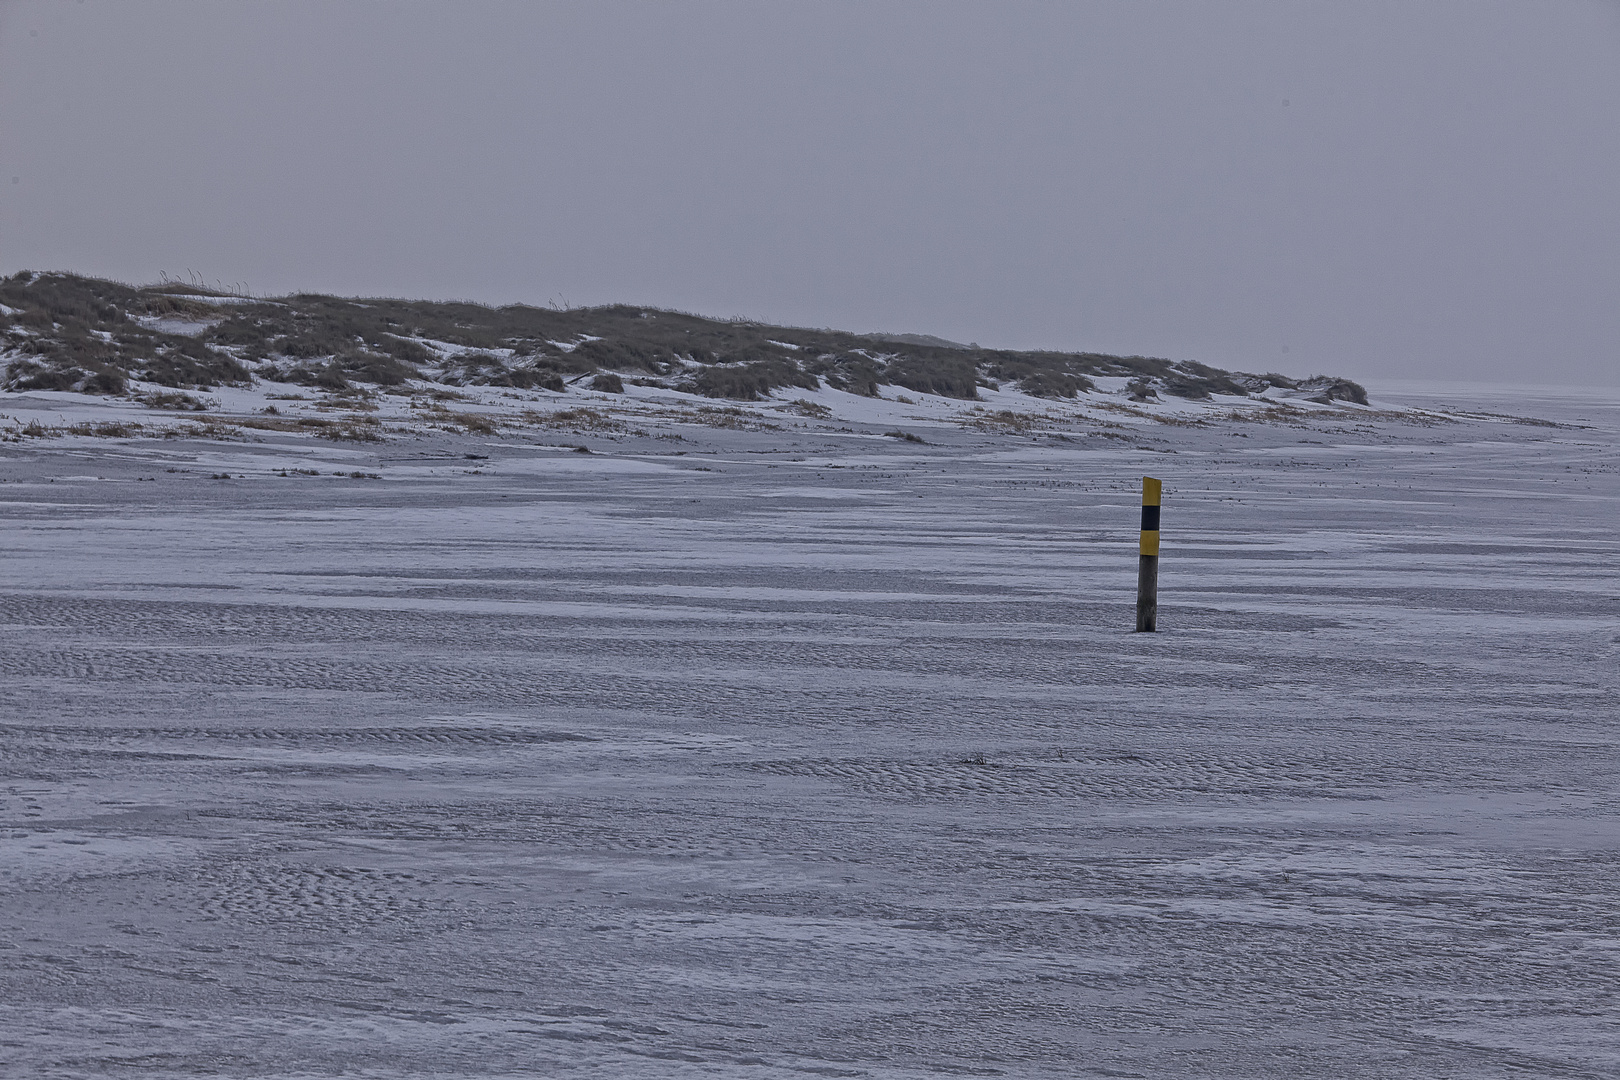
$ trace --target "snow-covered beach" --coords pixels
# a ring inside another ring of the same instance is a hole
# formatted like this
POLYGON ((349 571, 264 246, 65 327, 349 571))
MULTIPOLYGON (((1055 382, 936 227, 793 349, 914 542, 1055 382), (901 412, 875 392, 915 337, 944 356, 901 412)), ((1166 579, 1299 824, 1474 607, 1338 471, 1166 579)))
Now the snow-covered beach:
POLYGON ((1373 387, 1370 408, 1289 398, 1130 403, 1113 386, 1060 403, 990 389, 975 403, 886 388, 882 398, 796 389, 744 406, 630 385, 625 395, 492 389, 343 400, 261 384, 194 394, 206 411, 60 393, 0 395, 0 695, 0 1054, 20 1076, 935 1076, 1604 1076, 1620 1070, 1617 720, 1620 716, 1620 402, 1610 395, 1373 387), (1140 476, 1166 481, 1160 634, 1130 634, 1140 476))

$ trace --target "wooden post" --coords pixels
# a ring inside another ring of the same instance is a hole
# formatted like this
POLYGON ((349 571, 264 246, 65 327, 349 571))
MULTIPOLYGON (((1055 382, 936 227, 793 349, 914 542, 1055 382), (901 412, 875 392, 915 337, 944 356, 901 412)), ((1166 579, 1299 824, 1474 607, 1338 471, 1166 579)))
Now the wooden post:
POLYGON ((1144 476, 1143 485, 1136 628, 1136 632, 1156 632, 1158 570, 1160 539, 1160 511, 1162 484, 1159 479, 1144 476))

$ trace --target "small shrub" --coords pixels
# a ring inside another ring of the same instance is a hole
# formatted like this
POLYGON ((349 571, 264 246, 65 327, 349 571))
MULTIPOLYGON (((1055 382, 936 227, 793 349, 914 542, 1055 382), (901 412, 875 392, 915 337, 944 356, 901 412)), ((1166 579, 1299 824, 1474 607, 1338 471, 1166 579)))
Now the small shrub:
POLYGON ((443 364, 442 380, 453 385, 479 385, 528 389, 537 388, 561 392, 564 388, 561 376, 555 371, 545 367, 533 366, 510 368, 499 358, 489 353, 465 353, 443 364))
POLYGON ((1247 389, 1232 379, 1226 372, 1194 362, 1185 362, 1175 365, 1173 370, 1162 376, 1162 383, 1169 394, 1188 399, 1200 400, 1207 399, 1214 394, 1246 396, 1247 389))
POLYGON ((518 368, 512 370, 507 377, 507 384, 519 389, 539 389, 559 393, 565 392, 566 388, 563 378, 557 372, 539 368, 518 368))
POLYGON ((173 336, 162 339, 161 352, 146 361, 141 377, 147 381, 176 388, 205 388, 222 384, 243 384, 251 381, 251 374, 234 356, 213 350, 198 340, 173 336))
POLYGON ((490 419, 482 415, 473 413, 461 413, 457 414, 451 414, 449 418, 462 426, 469 432, 478 434, 491 435, 496 433, 496 426, 490 419))
POLYGON ((739 367, 725 366, 714 366, 703 369, 691 383, 692 391, 707 397, 749 401, 764 399, 777 387, 793 386, 814 390, 820 386, 816 376, 802 370, 794 363, 783 360, 770 360, 751 363, 739 367))
POLYGON ((1035 371, 1023 377, 1020 381, 1020 386, 1024 393, 1037 397, 1071 399, 1076 398, 1081 390, 1091 387, 1089 381, 1065 373, 1053 371, 1035 371))
POLYGON ((317 432, 318 436, 336 441, 369 442, 383 442, 383 437, 377 429, 377 422, 369 418, 349 418, 341 423, 331 425, 317 432))
POLYGON ((149 408, 199 412, 208 411, 209 403, 192 395, 179 392, 152 392, 140 398, 142 404, 149 408))
POLYGON ((390 356, 364 351, 346 353, 337 361, 345 374, 381 386, 398 386, 410 379, 419 379, 422 375, 415 368, 390 356))
POLYGON ((756 414, 734 407, 719 408, 707 406, 696 408, 690 417, 707 426, 724 429, 746 431, 770 431, 781 430, 780 425, 768 423, 756 414))
POLYGON ((858 354, 847 354, 819 357, 806 364, 806 370, 823 377, 829 386, 842 391, 868 397, 880 397, 878 389, 882 381, 878 365, 868 357, 858 354))
POLYGON ((575 348, 570 355, 577 362, 588 362, 598 367, 643 370, 655 375, 664 374, 676 361, 675 355, 670 350, 656 346, 624 340, 594 340, 584 342, 575 348))
POLYGON ((546 413, 530 411, 523 414, 522 419, 527 422, 548 427, 576 430, 623 431, 625 426, 603 412, 587 408, 578 408, 546 413))
POLYGON ((1323 404, 1330 404, 1336 401, 1345 401, 1366 406, 1368 402, 1365 389, 1359 384, 1347 379, 1340 379, 1323 376, 1317 376, 1296 384, 1300 390, 1315 390, 1320 391, 1310 399, 1323 404))
POLYGON ((1009 410, 1001 410, 996 412, 974 417, 965 424, 983 431, 996 431, 1023 434, 1045 424, 1046 418, 1033 414, 1016 412, 1009 410))
POLYGON ((327 396, 316 401, 315 408, 321 411, 334 411, 345 410, 365 412, 375 412, 379 407, 371 400, 374 395, 359 388, 352 388, 347 390, 329 392, 327 396))
POLYGON ((128 384, 127 377, 123 371, 115 367, 107 366, 93 373, 85 380, 82 388, 84 392, 95 394, 120 395, 126 392, 128 384))
POLYGON ((368 342, 372 347, 386 353, 403 364, 427 366, 438 362, 440 356, 430 349, 415 341, 384 334, 377 336, 375 340, 368 342))
POLYGON ((502 385, 506 383, 507 369, 505 364, 492 354, 480 352, 462 353, 442 364, 442 380, 452 385, 502 385))
POLYGON ((620 375, 608 371, 595 376, 592 381, 591 388, 597 391, 616 394, 624 394, 624 384, 620 375))
POLYGON ((87 373, 76 368, 59 368, 24 360, 15 362, 11 365, 6 383, 6 389, 16 391, 38 390, 43 391, 70 391, 87 373))
POLYGON ((114 438, 129 438, 139 433, 140 425, 117 422, 100 422, 98 423, 82 423, 73 425, 67 429, 68 434, 114 438))
POLYGON ((1164 384, 1166 392, 1174 396, 1192 400, 1204 400, 1211 397, 1211 390, 1207 383, 1201 380, 1188 378, 1177 374, 1173 374, 1165 377, 1164 384))
POLYGON ((184 437, 223 439, 239 438, 242 433, 237 427, 216 421, 207 421, 199 422, 193 421, 182 430, 165 432, 165 437, 184 437))
POLYGON ((329 361, 320 365, 301 364, 292 368, 270 375, 278 381, 289 382, 314 388, 329 390, 349 390, 352 386, 337 363, 329 361))
POLYGON ((962 400, 979 400, 977 389, 979 383, 976 365, 970 361, 956 357, 904 357, 890 364, 886 371, 887 378, 893 383, 919 392, 936 394, 962 400))
POLYGON ((797 399, 790 404, 791 410, 799 415, 816 419, 827 419, 832 415, 832 411, 828 406, 805 399, 797 399))

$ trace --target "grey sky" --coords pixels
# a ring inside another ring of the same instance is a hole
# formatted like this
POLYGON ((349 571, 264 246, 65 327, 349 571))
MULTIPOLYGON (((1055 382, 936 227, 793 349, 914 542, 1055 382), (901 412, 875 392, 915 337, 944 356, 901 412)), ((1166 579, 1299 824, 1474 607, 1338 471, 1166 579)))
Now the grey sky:
POLYGON ((264 293, 306 290, 544 303, 630 302, 857 330, 919 331, 1000 346, 1078 348, 1190 358, 1245 370, 1618 383, 1620 372, 1620 9, 1594 0, 1491 2, 948 3, 353 3, 14 3, 0 3, 0 269, 70 269, 137 282, 191 270, 264 293))

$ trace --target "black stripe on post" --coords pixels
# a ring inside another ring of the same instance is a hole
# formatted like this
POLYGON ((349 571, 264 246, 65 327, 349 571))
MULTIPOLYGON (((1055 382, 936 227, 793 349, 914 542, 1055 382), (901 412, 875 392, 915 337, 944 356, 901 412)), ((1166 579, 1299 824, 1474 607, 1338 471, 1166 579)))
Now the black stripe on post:
POLYGON ((1157 505, 1145 505, 1142 507, 1141 526, 1142 531, 1159 531, 1160 525, 1161 507, 1157 505))

